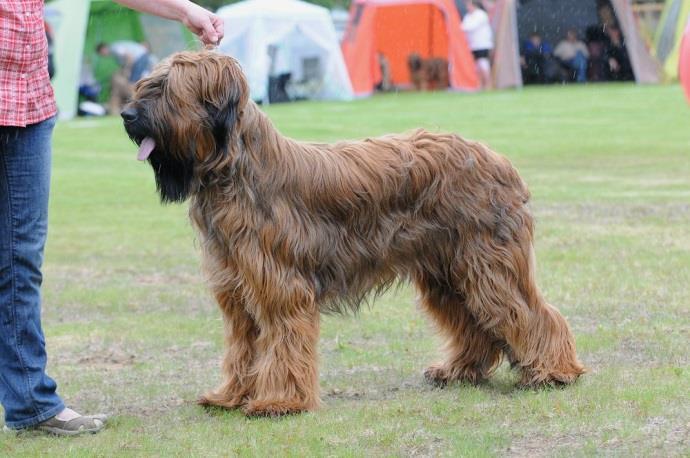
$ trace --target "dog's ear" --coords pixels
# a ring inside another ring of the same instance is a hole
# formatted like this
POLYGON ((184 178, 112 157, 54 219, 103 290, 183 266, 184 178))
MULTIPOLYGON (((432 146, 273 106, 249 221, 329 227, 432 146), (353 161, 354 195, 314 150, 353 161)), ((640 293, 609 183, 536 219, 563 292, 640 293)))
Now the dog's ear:
POLYGON ((237 101, 230 100, 223 107, 217 108, 212 107, 208 109, 212 122, 212 131, 215 143, 217 153, 225 155, 228 151, 228 144, 233 133, 233 130, 238 121, 237 116, 238 110, 237 101))
POLYGON ((221 167, 233 153, 233 145, 237 144, 238 132, 240 128, 241 114, 248 101, 248 84, 239 64, 235 59, 215 52, 202 51, 177 53, 171 60, 164 91, 168 109, 164 111, 170 119, 169 124, 176 124, 176 138, 170 143, 187 146, 183 149, 192 153, 194 161, 201 164, 209 170, 221 167))
POLYGON ((216 68, 211 72, 216 79, 216 91, 211 100, 217 103, 209 107, 208 111, 213 123, 212 128, 213 135, 216 145, 216 152, 223 155, 228 154, 230 143, 236 135, 236 130, 239 125, 241 113, 247 102, 249 89, 247 81, 238 62, 229 56, 214 55, 211 64, 216 68))

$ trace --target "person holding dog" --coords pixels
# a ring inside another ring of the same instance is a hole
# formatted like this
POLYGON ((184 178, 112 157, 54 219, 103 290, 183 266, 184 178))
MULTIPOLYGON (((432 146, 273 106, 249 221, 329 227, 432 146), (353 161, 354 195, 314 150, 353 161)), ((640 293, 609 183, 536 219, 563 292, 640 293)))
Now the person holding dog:
MULTIPOLYGON (((5 0, 0 3, 0 114, 0 400, 5 412, 5 431, 35 429, 59 435, 73 435, 102 430, 106 420, 105 415, 82 415, 66 407, 56 391, 57 385, 45 372, 47 358, 40 316, 40 288, 42 280, 41 267, 46 236, 51 155, 51 138, 57 111, 48 71, 48 48, 44 26, 42 0, 5 0)), ((120 4, 139 11, 182 22, 206 44, 216 44, 223 36, 223 22, 218 16, 187 0, 117 0, 120 4)))

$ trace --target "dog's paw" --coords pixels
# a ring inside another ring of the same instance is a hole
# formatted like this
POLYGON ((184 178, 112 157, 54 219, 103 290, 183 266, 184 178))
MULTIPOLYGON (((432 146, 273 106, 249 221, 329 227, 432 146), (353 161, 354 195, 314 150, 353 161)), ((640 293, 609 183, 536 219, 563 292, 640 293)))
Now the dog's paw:
POLYGON ((522 373, 521 379, 518 385, 526 389, 536 389, 562 387, 569 385, 575 382, 586 370, 582 368, 577 369, 568 373, 562 372, 545 373, 537 371, 532 371, 528 369, 524 369, 522 373))
POLYGON ((424 371, 424 377, 427 382, 437 387, 442 388, 446 386, 450 383, 463 383, 471 385, 479 385, 485 382, 486 378, 485 374, 478 370, 468 367, 450 367, 445 364, 433 364, 424 371))
POLYGON ((250 400, 242 409, 247 416, 258 417, 277 417, 302 413, 313 409, 301 402, 297 401, 262 401, 250 400))
POLYGON ((240 396, 231 397, 225 396, 219 393, 210 392, 200 396, 197 400, 197 404, 206 407, 216 407, 228 409, 234 409, 242 407, 245 403, 246 399, 240 396))
POLYGON ((436 387, 441 388, 445 387, 448 384, 449 380, 448 372, 443 365, 438 364, 429 366, 423 373, 425 381, 430 384, 436 387))

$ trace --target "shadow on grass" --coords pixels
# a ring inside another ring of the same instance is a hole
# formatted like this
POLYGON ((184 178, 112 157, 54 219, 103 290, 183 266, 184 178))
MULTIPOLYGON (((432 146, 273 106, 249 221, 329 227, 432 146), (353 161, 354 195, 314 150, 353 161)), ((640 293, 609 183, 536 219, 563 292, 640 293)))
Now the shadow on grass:
POLYGON ((323 389, 322 397, 325 401, 332 400, 343 400, 369 402, 374 401, 389 400, 410 395, 419 395, 451 393, 467 391, 479 392, 491 396, 513 397, 529 393, 539 393, 551 391, 560 391, 572 385, 552 384, 546 384, 539 386, 523 386, 519 384, 519 374, 517 370, 510 369, 506 363, 498 369, 490 378, 477 384, 473 384, 466 382, 452 382, 443 386, 438 386, 425 380, 421 374, 410 379, 402 380, 392 384, 370 384, 356 388, 340 389, 333 387, 323 389))

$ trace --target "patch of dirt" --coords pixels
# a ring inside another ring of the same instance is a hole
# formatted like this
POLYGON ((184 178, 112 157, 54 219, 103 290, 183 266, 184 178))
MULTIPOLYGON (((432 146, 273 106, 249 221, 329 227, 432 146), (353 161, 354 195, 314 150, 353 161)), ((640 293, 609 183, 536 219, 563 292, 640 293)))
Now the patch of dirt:
POLYGON ((683 418, 673 418, 657 416, 648 418, 646 422, 639 430, 635 431, 628 437, 622 432, 623 428, 619 425, 608 426, 599 430, 585 430, 564 434, 546 435, 540 432, 535 432, 518 438, 501 454, 512 457, 548 457, 562 455, 576 455, 582 453, 584 445, 593 444, 596 448, 597 454, 628 456, 644 456, 653 451, 653 456, 684 456, 690 446, 690 422, 683 423, 683 418))
POLYGON ((563 434, 551 436, 546 436, 536 433, 532 435, 524 436, 516 440, 506 449, 500 454, 504 456, 520 458, 536 458, 557 456, 556 450, 575 450, 580 449, 582 444, 587 441, 588 438, 572 434, 563 434))
POLYGON ((597 373, 596 368, 623 364, 627 366, 652 368, 671 365, 681 367, 686 366, 690 364, 690 355, 684 351, 670 353, 661 347, 659 343, 652 340, 652 337, 642 337, 638 338, 630 337, 623 337, 617 344, 615 348, 585 353, 580 355, 584 363, 592 373, 597 373))
POLYGON ((421 374, 402 379, 400 377, 399 371, 392 369, 380 369, 379 374, 391 373, 381 378, 389 382, 380 383, 378 382, 366 384, 364 380, 356 386, 347 385, 349 386, 337 385, 332 382, 328 382, 322 386, 322 397, 325 401, 332 400, 348 400, 377 401, 393 399, 399 397, 401 392, 411 391, 418 392, 427 392, 435 389, 424 381, 421 374))
MULTIPOLYGON (((348 374, 358 373, 357 378, 343 377, 345 371, 332 371, 328 378, 321 374, 322 386, 322 396, 325 401, 329 399, 337 400, 378 401, 400 398, 401 393, 411 393, 420 394, 441 391, 461 390, 465 387, 475 387, 458 382, 454 382, 444 387, 437 387, 425 381, 421 369, 419 373, 401 374, 400 370, 392 367, 384 368, 373 366, 364 366, 348 370, 348 374)), ((508 396, 523 389, 517 385, 518 379, 518 373, 510 368, 508 363, 504 362, 496 371, 490 379, 476 386, 479 389, 495 396, 508 396)))
POLYGON ((614 204, 547 204, 531 207, 538 218, 547 217, 558 217, 558 219, 585 221, 610 222, 623 222, 648 218, 660 218, 668 221, 679 222, 690 220, 690 204, 638 204, 634 205, 614 204))
POLYGON ((404 456, 415 457, 425 457, 438 456, 441 451, 444 447, 444 442, 442 438, 431 433, 424 429, 418 429, 406 434, 401 439, 403 446, 404 456))
POLYGON ((121 343, 106 343, 101 339, 68 335, 49 339, 49 350, 51 357, 51 363, 55 363, 59 366, 80 366, 84 369, 101 371, 118 370, 132 365, 138 361, 133 351, 129 349, 125 349, 121 343))
POLYGON ((82 365, 86 365, 94 369, 106 370, 106 371, 123 369, 134 364, 136 359, 134 354, 129 353, 117 348, 114 348, 103 351, 91 351, 88 355, 78 359, 77 364, 82 365))
POLYGON ((132 272, 133 282, 139 285, 154 285, 159 286, 180 285, 190 284, 191 285, 206 284, 203 276, 199 273, 180 272, 176 273, 171 273, 167 270, 162 272, 155 272, 143 273, 132 272))

